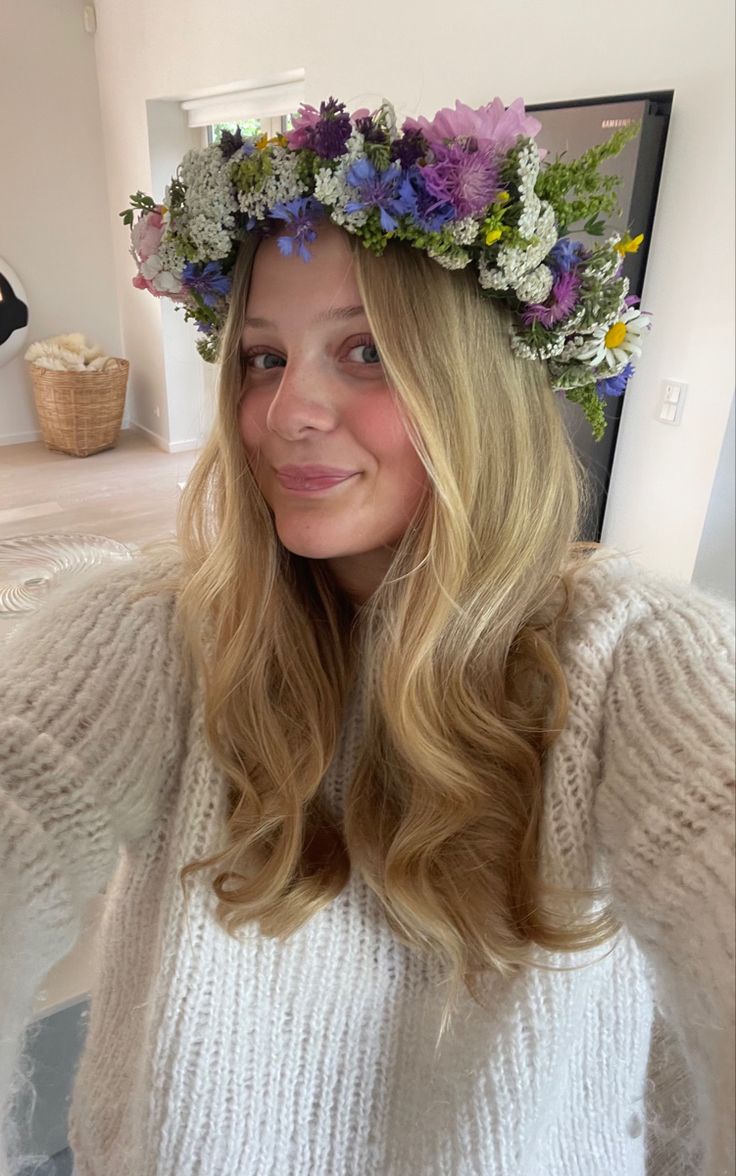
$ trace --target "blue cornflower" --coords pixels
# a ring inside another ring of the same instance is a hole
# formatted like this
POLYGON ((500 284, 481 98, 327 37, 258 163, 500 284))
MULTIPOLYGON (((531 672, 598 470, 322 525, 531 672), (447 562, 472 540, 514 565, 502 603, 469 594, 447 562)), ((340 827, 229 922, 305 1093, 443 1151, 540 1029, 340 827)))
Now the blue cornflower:
POLYGON ((419 169, 413 167, 405 173, 400 185, 400 194, 407 207, 407 211, 419 228, 427 232, 438 232, 446 222, 456 217, 456 211, 452 203, 438 199, 429 192, 419 169))
POLYGON ((247 158, 257 152, 256 141, 256 136, 250 136, 243 141, 240 146, 234 154, 239 154, 247 158))
POLYGON ((345 212, 353 212, 376 207, 380 209, 380 223, 385 232, 395 231, 399 222, 396 218, 405 214, 408 210, 406 199, 398 192, 401 179, 401 167, 393 162, 381 174, 368 159, 362 158, 352 165, 347 174, 347 182, 358 191, 358 198, 345 205, 345 212))
POLYGON ((569 271, 586 259, 587 255, 583 244, 568 237, 560 238, 550 252, 549 257, 559 272, 564 273, 569 271))
POLYGON ((202 270, 201 263, 189 262, 185 265, 182 274, 182 282, 188 288, 198 293, 206 306, 216 306, 218 296, 224 296, 229 293, 231 285, 231 279, 222 273, 221 264, 216 261, 209 261, 202 270))
POLYGON ((299 254, 306 263, 312 256, 305 243, 314 241, 317 235, 313 222, 324 213, 324 207, 319 200, 309 196, 296 198, 288 202, 276 204, 270 211, 269 215, 274 218, 282 219, 295 228, 293 233, 281 233, 276 240, 282 254, 286 256, 291 255, 295 243, 299 254))
POLYGON ((623 370, 617 376, 612 376, 596 382, 596 390, 601 400, 608 396, 613 396, 615 397, 623 395, 627 384, 634 372, 634 368, 631 363, 627 363, 623 370))

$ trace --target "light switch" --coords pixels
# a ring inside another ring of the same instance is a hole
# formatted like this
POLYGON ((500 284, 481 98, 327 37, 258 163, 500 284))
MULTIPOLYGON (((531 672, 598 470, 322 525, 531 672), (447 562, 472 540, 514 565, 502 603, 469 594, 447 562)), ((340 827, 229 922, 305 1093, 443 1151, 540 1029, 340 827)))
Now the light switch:
POLYGON ((659 410, 658 419, 664 423, 676 425, 680 423, 687 385, 681 382, 672 380, 664 380, 662 384, 662 399, 659 410))

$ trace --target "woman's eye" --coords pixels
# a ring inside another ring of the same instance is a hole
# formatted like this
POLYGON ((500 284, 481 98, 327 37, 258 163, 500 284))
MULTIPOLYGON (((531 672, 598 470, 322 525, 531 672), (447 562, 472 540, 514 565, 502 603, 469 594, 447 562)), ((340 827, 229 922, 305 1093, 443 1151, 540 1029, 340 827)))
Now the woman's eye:
MULTIPOLYGON (((264 351, 245 353, 244 358, 245 365, 256 370, 272 370, 277 366, 286 362, 282 357, 264 350, 264 351), (275 364, 268 361, 275 360, 275 364)), ((351 357, 354 352, 362 353, 358 357, 349 361, 365 366, 374 366, 381 363, 380 355, 375 345, 369 342, 363 342, 353 345, 346 354, 351 357)))
POLYGON ((265 360, 274 359, 282 363, 282 358, 270 352, 248 353, 244 358, 247 366, 255 368, 258 370, 270 370, 276 365, 270 364, 266 364, 265 360), (263 365, 258 364, 254 361, 264 359, 263 365))
MULTIPOLYGON (((361 343, 351 348, 349 354, 355 351, 365 353, 372 353, 372 357, 368 358, 366 366, 370 366, 381 363, 380 355, 375 345, 367 343, 361 343)), ((365 355, 363 355, 362 360, 357 360, 358 363, 365 361, 365 355)))

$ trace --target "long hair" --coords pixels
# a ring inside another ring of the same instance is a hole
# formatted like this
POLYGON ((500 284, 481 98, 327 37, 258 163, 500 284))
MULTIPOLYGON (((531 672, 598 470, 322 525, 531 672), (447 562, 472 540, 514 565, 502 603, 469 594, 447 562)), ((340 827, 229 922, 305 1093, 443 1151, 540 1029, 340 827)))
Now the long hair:
POLYGON ((562 889, 541 877, 539 851, 545 757, 565 726, 570 698, 558 650, 558 627, 570 610, 575 576, 599 545, 576 540, 589 495, 585 472, 574 452, 543 364, 518 358, 510 350, 506 310, 484 297, 472 272, 449 271, 405 243, 391 241, 380 259, 348 235, 363 304, 402 418, 428 475, 429 492, 396 548, 386 577, 366 602, 356 607, 341 593, 324 562, 295 555, 283 546, 246 458, 237 422, 244 377, 240 339, 257 239, 242 243, 234 271, 229 316, 223 338, 216 421, 180 497, 176 541, 183 557, 176 605, 202 685, 206 739, 230 789, 223 850, 184 866, 180 878, 213 867, 218 922, 230 933, 256 919, 263 934, 284 939, 340 893, 353 868, 379 898, 394 934, 413 948, 442 958, 452 985, 439 1036, 463 984, 480 1005, 476 984, 485 972, 510 975, 539 955, 533 948, 571 952, 602 944, 621 928, 609 909, 590 913, 601 888, 562 889), (319 786, 334 754, 349 690, 361 679, 363 734, 355 771, 347 790, 342 821, 327 806, 319 786))

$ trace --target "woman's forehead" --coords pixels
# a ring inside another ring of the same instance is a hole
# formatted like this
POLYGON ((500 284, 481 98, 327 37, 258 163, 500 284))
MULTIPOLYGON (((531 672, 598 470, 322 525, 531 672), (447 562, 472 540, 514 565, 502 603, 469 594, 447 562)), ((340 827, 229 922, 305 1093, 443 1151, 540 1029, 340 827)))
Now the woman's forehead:
POLYGON ((352 252, 343 232, 333 226, 319 227, 317 238, 310 245, 311 258, 306 262, 296 252, 286 256, 280 251, 277 238, 269 238, 259 246, 254 260, 246 306, 246 317, 277 321, 286 313, 315 318, 332 307, 354 307, 361 304, 352 252))

